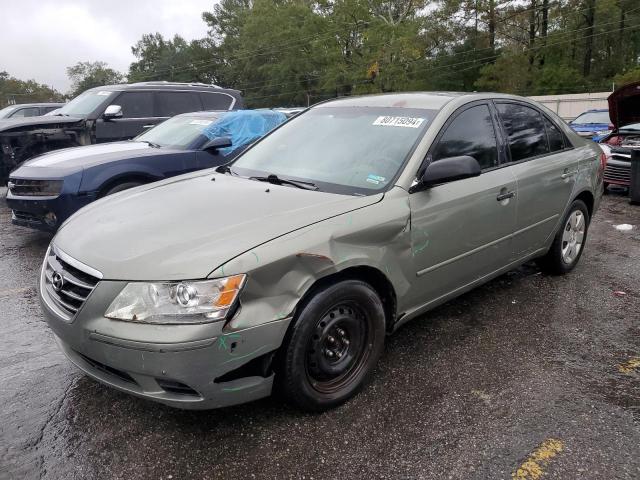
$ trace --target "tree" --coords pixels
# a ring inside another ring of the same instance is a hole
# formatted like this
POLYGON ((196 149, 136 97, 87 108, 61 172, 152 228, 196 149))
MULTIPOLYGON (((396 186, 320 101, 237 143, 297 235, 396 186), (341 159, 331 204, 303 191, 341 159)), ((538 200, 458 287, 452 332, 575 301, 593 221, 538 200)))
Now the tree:
POLYGON ((97 61, 93 62, 79 62, 73 66, 66 68, 67 74, 72 83, 71 91, 69 95, 73 97, 91 88, 107 85, 122 83, 125 79, 124 75, 108 67, 105 62, 97 61))
POLYGON ((65 98, 61 93, 46 85, 38 83, 34 80, 23 81, 11 76, 5 71, 0 71, 0 109, 9 104, 22 103, 56 101, 61 101, 65 98))
POLYGON ((171 39, 165 39, 160 33, 144 34, 140 40, 132 48, 132 52, 138 60, 130 65, 128 78, 130 82, 160 80, 186 82, 217 83, 215 63, 209 43, 206 39, 187 41, 177 34, 171 39))

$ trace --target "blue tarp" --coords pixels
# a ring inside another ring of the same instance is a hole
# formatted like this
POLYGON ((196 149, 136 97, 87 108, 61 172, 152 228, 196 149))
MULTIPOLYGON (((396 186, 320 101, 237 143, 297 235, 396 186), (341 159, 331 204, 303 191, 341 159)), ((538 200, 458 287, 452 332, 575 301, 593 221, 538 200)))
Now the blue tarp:
POLYGON ((207 138, 211 139, 219 137, 230 137, 232 141, 232 146, 227 148, 220 149, 219 152, 225 156, 232 151, 244 146, 263 136, 267 133, 287 120, 287 117, 283 113, 270 110, 239 110, 225 113, 214 123, 206 127, 202 132, 207 138))

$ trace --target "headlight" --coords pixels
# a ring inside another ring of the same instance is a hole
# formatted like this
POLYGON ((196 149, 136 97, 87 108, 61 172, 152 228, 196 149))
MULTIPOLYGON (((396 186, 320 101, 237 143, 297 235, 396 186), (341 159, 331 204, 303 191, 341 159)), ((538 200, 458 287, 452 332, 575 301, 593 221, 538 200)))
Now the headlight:
POLYGON ((106 318, 136 322, 160 324, 169 324, 204 323, 224 319, 236 300, 245 281, 246 275, 242 274, 214 280, 157 283, 137 282, 128 283, 110 305, 105 314, 106 318))

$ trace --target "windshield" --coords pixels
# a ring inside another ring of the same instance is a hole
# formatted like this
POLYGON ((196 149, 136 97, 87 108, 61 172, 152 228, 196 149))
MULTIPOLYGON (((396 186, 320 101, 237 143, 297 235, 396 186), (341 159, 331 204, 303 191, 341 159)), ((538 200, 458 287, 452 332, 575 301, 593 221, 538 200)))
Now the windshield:
POLYGON ((209 114, 206 118, 191 116, 176 116, 143 133, 133 140, 138 141, 150 142, 163 147, 168 147, 180 149, 192 148, 195 141, 200 139, 203 144, 206 138, 203 132, 206 128, 218 120, 224 113, 217 115, 209 114))
POLYGON ((107 100, 118 92, 108 91, 87 91, 76 97, 58 110, 57 114, 62 115, 83 117, 88 115, 94 111, 99 105, 107 100))
POLYGON ((382 190, 392 183, 435 115, 435 110, 400 108, 346 107, 319 107, 295 117, 240 156, 232 166, 232 172, 244 176, 263 176, 274 174, 281 178, 300 180, 316 184, 321 190, 349 194, 371 194, 382 190))
POLYGON ((570 123, 579 124, 610 124, 609 114, 607 110, 602 112, 587 112, 580 115, 574 120, 570 123))
POLYGON ((2 118, 6 118, 18 107, 13 106, 9 106, 2 109, 0 109, 0 119, 2 118))

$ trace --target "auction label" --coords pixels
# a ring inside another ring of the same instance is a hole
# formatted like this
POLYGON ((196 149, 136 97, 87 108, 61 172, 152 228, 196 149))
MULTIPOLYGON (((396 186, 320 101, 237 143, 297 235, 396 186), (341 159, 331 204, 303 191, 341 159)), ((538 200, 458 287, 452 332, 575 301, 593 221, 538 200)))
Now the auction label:
POLYGON ((373 123, 373 125, 380 126, 393 126, 398 127, 419 128, 425 119, 423 118, 408 117, 386 116, 379 116, 373 123))

